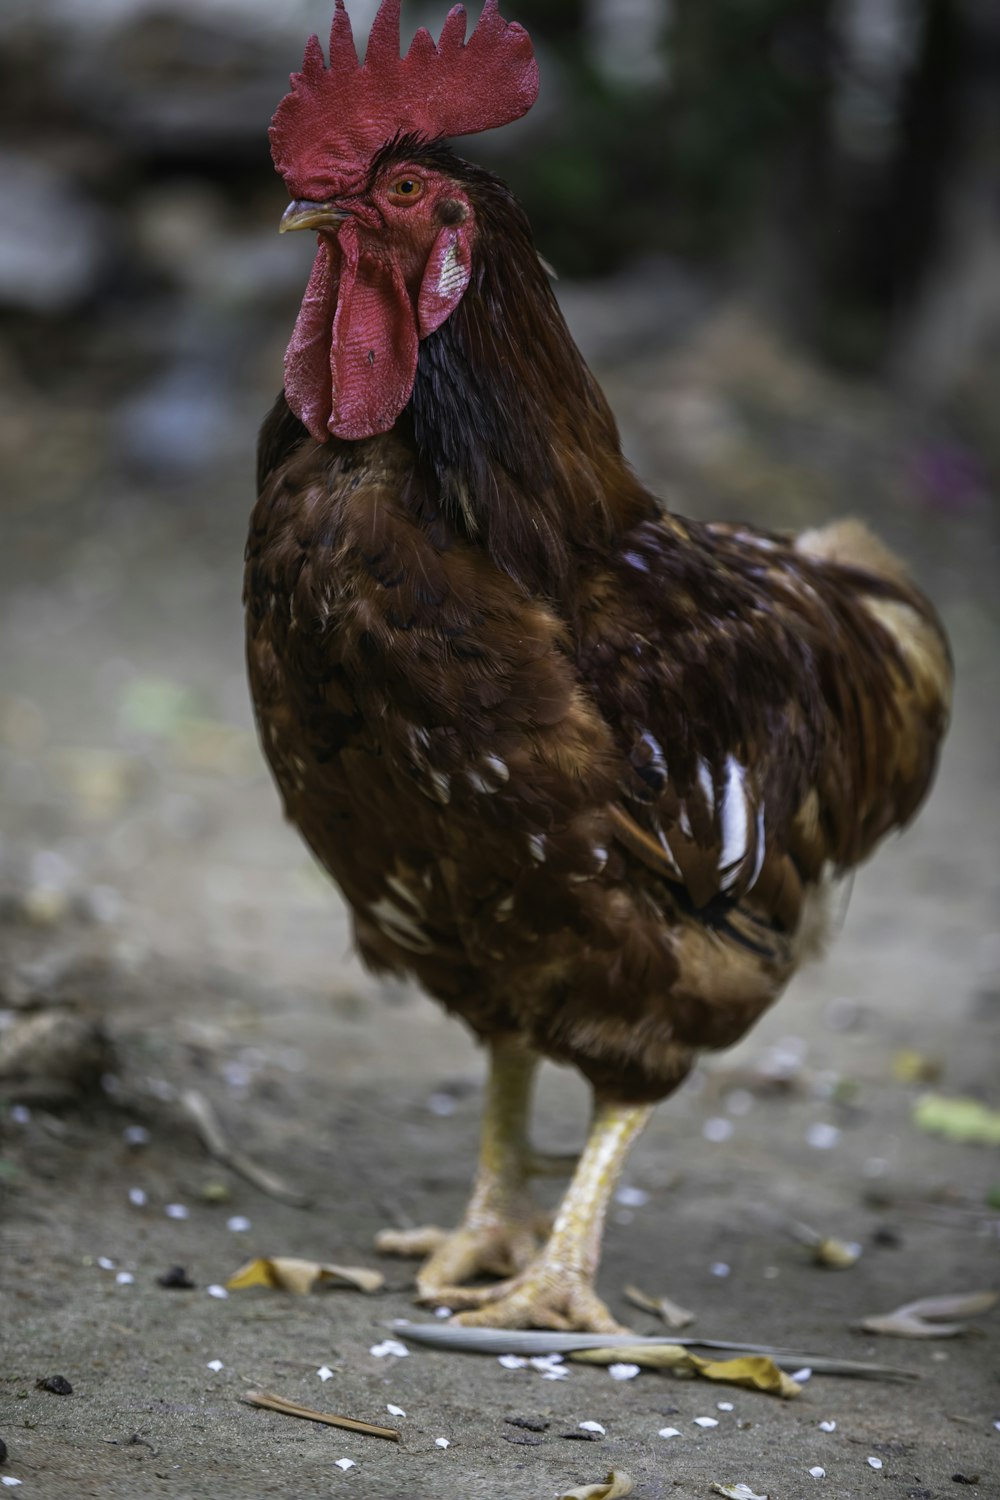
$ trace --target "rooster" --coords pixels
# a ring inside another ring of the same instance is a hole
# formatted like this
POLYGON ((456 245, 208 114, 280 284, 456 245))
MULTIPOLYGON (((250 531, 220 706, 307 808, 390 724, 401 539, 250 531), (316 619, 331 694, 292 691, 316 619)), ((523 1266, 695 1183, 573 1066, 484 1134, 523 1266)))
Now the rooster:
POLYGON ((521 207, 498 177, 457 157, 443 139, 501 126, 526 113, 538 90, 531 40, 489 1, 469 41, 461 7, 450 12, 437 43, 422 29, 400 58, 399 0, 382 0, 360 67, 347 14, 338 0, 327 58, 314 36, 270 127, 273 157, 292 197, 280 229, 317 232, 317 256, 285 359, 284 386, 259 437, 259 491, 245 558, 249 674, 261 740, 289 818, 348 900, 360 957, 377 972, 412 976, 485 1044, 490 1061, 478 1172, 459 1228, 382 1233, 381 1250, 427 1257, 416 1279, 420 1300, 448 1304, 465 1323, 606 1331, 618 1326, 594 1288, 606 1210, 627 1153, 658 1101, 679 1087, 700 1051, 734 1044, 781 992, 803 958, 832 883, 911 817, 929 787, 948 713, 951 665, 941 626, 898 562, 856 521, 790 538, 741 525, 701 524, 667 513, 624 461, 612 412, 565 325, 521 207), (532 1198, 528 1121, 533 1071, 541 1057, 576 1066, 594 1091, 591 1130, 554 1220, 544 1220, 532 1198))

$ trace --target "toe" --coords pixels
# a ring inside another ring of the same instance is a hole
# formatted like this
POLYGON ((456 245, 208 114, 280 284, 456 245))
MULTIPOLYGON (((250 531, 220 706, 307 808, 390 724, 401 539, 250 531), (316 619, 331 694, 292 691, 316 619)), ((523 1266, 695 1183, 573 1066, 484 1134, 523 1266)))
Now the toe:
POLYGON ((410 1258, 422 1258, 435 1252, 449 1237, 446 1231, 433 1225, 406 1230, 384 1229, 378 1232, 375 1237, 375 1248, 378 1253, 410 1258))

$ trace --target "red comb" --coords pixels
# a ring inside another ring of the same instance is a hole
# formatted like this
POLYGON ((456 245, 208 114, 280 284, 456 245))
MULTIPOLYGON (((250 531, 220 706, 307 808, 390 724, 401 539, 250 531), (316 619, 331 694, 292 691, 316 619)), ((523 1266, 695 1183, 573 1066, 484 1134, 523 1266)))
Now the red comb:
POLYGON ((383 0, 372 25, 364 65, 358 63, 350 20, 342 0, 337 0, 330 38, 330 61, 327 67, 318 37, 309 38, 301 73, 291 75, 292 88, 279 105, 269 129, 273 158, 293 197, 319 200, 356 185, 372 156, 399 132, 416 132, 428 138, 474 133, 507 124, 527 112, 538 94, 538 72, 530 38, 520 25, 502 20, 496 0, 487 0, 478 24, 466 43, 466 12, 460 4, 449 12, 436 45, 426 28, 417 30, 405 59, 400 57, 400 0, 383 0))

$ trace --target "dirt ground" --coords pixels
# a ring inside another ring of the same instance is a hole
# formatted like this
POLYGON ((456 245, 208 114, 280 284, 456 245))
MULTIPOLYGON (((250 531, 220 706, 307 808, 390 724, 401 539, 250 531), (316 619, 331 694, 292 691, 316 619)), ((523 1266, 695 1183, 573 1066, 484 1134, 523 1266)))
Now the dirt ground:
MULTIPOLYGON (((23 479, 9 498, 0 583, 3 659, 0 705, 0 966, 6 1040, 33 1014, 100 1021, 109 1051, 69 1061, 101 1082, 58 1103, 5 1084, 0 1129, 3 1198, 0 1429, 8 1451, 0 1472, 26 1499, 360 1495, 368 1500, 550 1500, 617 1467, 633 1475, 637 1500, 708 1496, 717 1482, 776 1499, 1000 1495, 1000 1314, 982 1317, 968 1337, 914 1342, 858 1334, 852 1325, 912 1298, 997 1286, 1000 1170, 995 1149, 950 1143, 916 1127, 913 1104, 928 1089, 996 1105, 1000 1013, 997 830, 997 542, 988 494, 935 484, 951 435, 879 389, 845 389, 798 361, 744 311, 723 308, 678 340, 670 358, 605 359, 603 371, 638 467, 680 508, 797 526, 846 509, 867 513, 911 561, 950 625, 958 664, 957 712, 936 791, 915 827, 859 874, 837 942, 736 1052, 712 1058, 659 1113, 635 1153, 607 1235, 600 1289, 639 1332, 657 1330, 620 1295, 629 1282, 696 1310, 696 1333, 895 1364, 922 1377, 913 1384, 813 1376, 795 1401, 647 1372, 627 1382, 579 1365, 560 1381, 483 1356, 430 1352, 374 1357, 393 1319, 413 1316, 408 1267, 371 1251, 378 1226, 455 1221, 474 1163, 483 1062, 460 1027, 406 987, 377 985, 349 955, 345 914, 281 815, 252 736, 242 673, 239 586, 257 388, 244 393, 247 462, 179 485, 76 479, 69 463, 46 489, 23 479), (208 1294, 253 1254, 284 1254, 380 1266, 388 1279, 381 1295, 336 1290, 306 1299, 266 1290, 208 1294), (313 1198, 308 1209, 280 1203, 207 1156, 178 1101, 192 1087, 211 1100, 231 1140, 313 1198), (250 1408, 240 1399, 251 1388, 402 1429, 400 1446, 250 1408), (787 1230, 790 1217, 863 1246, 850 1270, 821 1269, 787 1230), (156 1279, 175 1264, 187 1268, 194 1289, 164 1289, 156 1279), (546 1418, 539 1442, 507 1418, 546 1418), (54 1374, 72 1383, 71 1396, 35 1388, 54 1374), (601 1422, 606 1434, 579 1441, 583 1421, 601 1422)), ((587 1113, 581 1081, 553 1068, 542 1076, 536 1139, 552 1151, 578 1145, 587 1113)), ((577 291, 570 311, 584 319, 588 293, 577 291)))

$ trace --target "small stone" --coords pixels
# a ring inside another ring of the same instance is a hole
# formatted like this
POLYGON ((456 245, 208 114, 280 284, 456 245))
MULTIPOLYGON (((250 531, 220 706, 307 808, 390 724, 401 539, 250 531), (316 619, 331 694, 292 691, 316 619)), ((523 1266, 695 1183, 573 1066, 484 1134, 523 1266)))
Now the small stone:
POLYGON ((132 1272, 125 1271, 119 1271, 116 1275, 116 1283, 119 1285, 130 1285, 134 1283, 135 1278, 132 1272))
POLYGON ((188 1274, 185 1267, 176 1264, 156 1278, 156 1284, 165 1289, 194 1289, 195 1284, 188 1274))
POLYGON ((731 1272, 731 1268, 727 1263, 721 1262, 715 1262, 709 1268, 710 1274, 721 1279, 727 1278, 731 1272))
POLYGON ((123 1139, 132 1149, 139 1149, 149 1144, 150 1138, 150 1131, 145 1127, 138 1124, 133 1124, 126 1127, 123 1131, 123 1139))
POLYGON ((69 1395, 73 1393, 73 1389, 69 1381, 63 1375, 55 1375, 41 1378, 36 1381, 36 1389, 59 1395, 69 1395))
POLYGON ((597 1442, 601 1440, 600 1434, 589 1430, 574 1429, 559 1433, 558 1436, 563 1439, 590 1442, 597 1442))
POLYGON ((147 1203, 148 1199, 145 1190, 139 1187, 131 1187, 128 1192, 128 1197, 129 1201, 133 1206, 140 1207, 144 1207, 147 1203))
POLYGON ((189 1210, 185 1205, 177 1203, 172 1203, 165 1206, 164 1212, 167 1217, 174 1220, 186 1220, 189 1216, 189 1210))
POLYGON ((229 1186, 223 1182, 211 1181, 205 1183, 200 1190, 200 1197, 204 1202, 217 1205, 229 1202, 232 1195, 229 1186))
POLYGON ((820 1150, 828 1150, 834 1148, 840 1140, 841 1132, 839 1128, 826 1122, 814 1122, 807 1130, 806 1138, 808 1146, 820 1150))
POLYGON ((228 1290, 224 1286, 217 1284, 211 1284, 206 1289, 208 1296, 221 1300, 228 1298, 229 1294, 228 1290))
POLYGON ((99 1256, 97 1259, 97 1263, 100 1268, 106 1270, 112 1270, 115 1268, 116 1262, 111 1258, 104 1256, 99 1256))
POLYGON ((445 1118, 453 1114, 457 1106, 454 1096, 448 1093, 436 1092, 428 1096, 427 1105, 428 1110, 437 1117, 445 1118))
POLYGON ((874 1469, 879 1470, 883 1467, 883 1462, 880 1458, 873 1456, 868 1456, 867 1461, 868 1465, 874 1469))
POLYGON ((615 1200, 625 1207, 634 1208, 645 1206, 649 1200, 649 1193, 637 1187, 626 1185, 622 1185, 615 1194, 615 1200))
POLYGON ((706 1120, 702 1128, 703 1138, 712 1143, 722 1143, 729 1140, 733 1136, 734 1126, 732 1121, 723 1117, 713 1117, 706 1120))
POLYGON ((549 1420, 542 1417, 524 1416, 515 1416, 503 1419, 506 1424, 534 1433, 540 1433, 546 1431, 551 1424, 549 1420))
POLYGON ((534 1446, 541 1445, 544 1441, 543 1437, 528 1433, 520 1433, 522 1432, 508 1433, 506 1432, 501 1434, 502 1438, 510 1443, 517 1445, 530 1446, 534 1446))
POLYGON ((809 1470, 810 1476, 817 1479, 826 1477, 826 1471, 820 1466, 814 1466, 809 1470))
POLYGON ((244 1216, 238 1215, 230 1217, 227 1221, 227 1229, 235 1233, 243 1233, 249 1231, 251 1227, 251 1220, 244 1216))
POLYGON ((902 1248, 903 1238, 899 1231, 893 1227, 888 1225, 878 1226, 871 1236, 872 1244, 880 1248, 897 1249, 902 1248))
POLYGON ((953 1483, 964 1485, 977 1485, 980 1481, 980 1474, 966 1475, 958 1471, 951 1476, 953 1483))
POLYGON ((0 1438, 0 1463, 6 1462, 8 1455, 7 1444, 0 1438))

